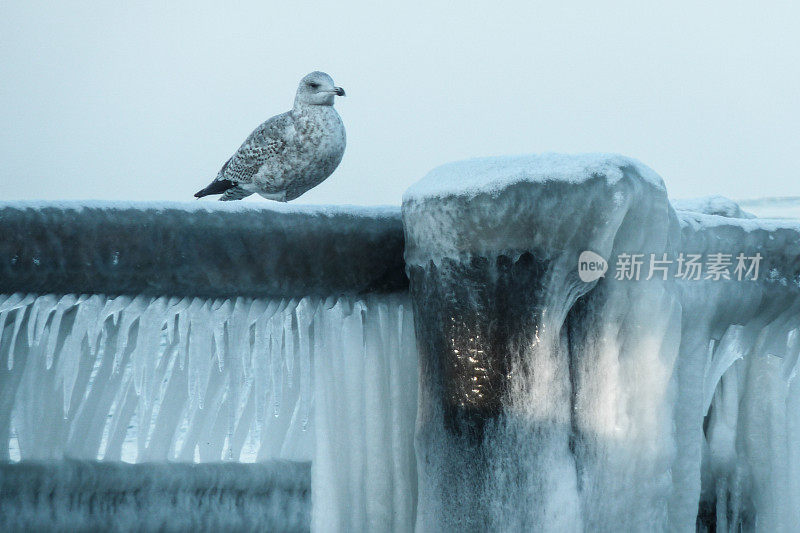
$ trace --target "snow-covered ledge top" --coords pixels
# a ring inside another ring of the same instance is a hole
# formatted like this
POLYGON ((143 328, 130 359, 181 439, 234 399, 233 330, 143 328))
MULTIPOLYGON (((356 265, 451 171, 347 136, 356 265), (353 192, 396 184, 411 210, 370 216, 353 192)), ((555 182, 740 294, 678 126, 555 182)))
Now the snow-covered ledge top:
POLYGON ((678 211, 686 211, 720 216, 728 218, 740 218, 749 219, 756 218, 756 216, 744 210, 734 201, 726 197, 717 195, 685 199, 671 199, 672 207, 678 211))
POLYGON ((405 192, 403 201, 407 202, 431 197, 454 196, 472 196, 482 193, 493 193, 517 182, 539 182, 556 181, 579 183, 602 175, 611 185, 623 178, 625 168, 634 168, 644 180, 661 189, 665 189, 663 181, 659 175, 638 160, 617 154, 571 154, 545 153, 511 156, 478 158, 444 164, 434 169, 405 192))
POLYGON ((132 210, 156 212, 179 211, 190 213, 206 212, 211 213, 270 213, 295 214, 319 216, 347 216, 380 218, 384 217, 399 218, 400 210, 398 206, 319 205, 313 204, 282 203, 271 201, 244 201, 230 202, 208 201, 116 201, 94 200, 23 200, 21 201, 0 201, 0 211, 5 209, 22 210, 40 210, 51 209, 65 211, 83 212, 85 210, 115 211, 132 210))
POLYGON ((620 230, 643 242, 652 242, 657 247, 663 245, 664 233, 679 231, 663 181, 653 170, 634 159, 614 154, 551 154, 474 159, 447 164, 434 169, 405 193, 403 201, 403 223, 406 237, 405 256, 407 265, 423 265, 453 259, 461 261, 471 256, 493 256, 499 254, 514 258, 520 253, 529 252, 540 258, 547 257, 573 265, 582 249, 608 255, 620 230), (646 239, 641 236, 649 232, 658 234, 646 239), (621 227, 625 220, 636 221, 621 227))

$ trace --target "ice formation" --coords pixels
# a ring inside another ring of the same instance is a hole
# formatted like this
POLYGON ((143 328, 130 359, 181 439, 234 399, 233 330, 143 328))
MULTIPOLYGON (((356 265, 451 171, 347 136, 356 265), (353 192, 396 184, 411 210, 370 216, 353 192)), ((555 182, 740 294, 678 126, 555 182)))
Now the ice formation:
POLYGON ((0 464, 0 530, 6 532, 25 531, 231 531, 308 531, 311 504, 309 487, 309 463, 275 462, 263 464, 206 464, 166 463, 133 464, 66 460, 57 462, 29 462, 17 464, 0 464))
POLYGON ((756 218, 754 215, 742 209, 739 204, 723 196, 717 195, 697 198, 672 200, 672 206, 679 211, 687 211, 720 216, 730 218, 756 218))
POLYGON ((128 203, 78 202, 45 203, 29 202, 0 203, 0 259, 0 293, 23 292, 41 294, 175 295, 225 299, 234 296, 269 297, 298 297, 403 292, 408 288, 402 259, 403 235, 399 209, 389 207, 297 207, 271 203, 267 208, 253 203, 230 206, 200 202, 188 204, 141 202, 128 203))
POLYGON ((406 193, 403 206, 407 265, 415 307, 421 374, 417 437, 419 480, 418 530, 689 531, 693 529, 795 531, 800 523, 800 434, 800 392, 795 381, 800 329, 798 286, 800 267, 800 222, 735 219, 673 209, 662 181, 640 163, 618 156, 550 156, 470 160, 436 169, 406 193), (682 279, 674 268, 646 280, 616 279, 615 260, 625 254, 677 258, 680 254, 764 256, 761 279, 682 279), (608 260, 609 272, 597 281, 585 283, 578 276, 578 256, 587 249, 608 260))
POLYGON ((799 531, 800 503, 800 221, 752 218, 735 203, 719 197, 671 203, 659 175, 637 161, 617 155, 545 155, 471 160, 437 168, 405 194, 402 217, 396 209, 203 207, 175 205, 0 204, 0 462, 0 525, 35 527, 48 516, 63 527, 86 527, 113 514, 119 524, 131 524, 146 512, 152 526, 274 524, 274 529, 433 531, 471 530, 620 531, 799 531), (579 259, 586 251, 598 276, 583 281, 579 259), (688 274, 692 257, 704 257, 706 269, 696 279, 688 274), (752 260, 740 270, 737 256, 752 260), (632 276, 636 256, 642 275, 632 276))
POLYGON ((0 373, 0 454, 7 459, 38 460, 74 459, 136 462, 313 461, 314 522, 343 531, 361 524, 395 524, 398 530, 413 522, 415 499, 415 470, 412 440, 416 405, 416 357, 409 304, 405 295, 317 298, 313 297, 268 299, 77 295, 33 295, 17 293, 0 297, 0 353, 3 363, 0 373))

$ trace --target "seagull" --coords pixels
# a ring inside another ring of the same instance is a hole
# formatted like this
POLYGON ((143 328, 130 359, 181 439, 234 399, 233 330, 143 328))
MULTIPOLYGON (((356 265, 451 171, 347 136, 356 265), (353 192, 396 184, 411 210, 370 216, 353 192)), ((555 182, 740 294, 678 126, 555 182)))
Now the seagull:
POLYGON ((292 110, 270 118, 252 132, 237 151, 222 167, 215 179, 206 187, 195 194, 197 198, 219 194, 222 201, 239 200, 256 193, 267 199, 284 202, 297 198, 329 177, 341 162, 346 144, 346 136, 343 122, 333 106, 335 96, 346 96, 343 88, 335 86, 332 78, 324 72, 315 71, 302 78, 298 87, 292 110))

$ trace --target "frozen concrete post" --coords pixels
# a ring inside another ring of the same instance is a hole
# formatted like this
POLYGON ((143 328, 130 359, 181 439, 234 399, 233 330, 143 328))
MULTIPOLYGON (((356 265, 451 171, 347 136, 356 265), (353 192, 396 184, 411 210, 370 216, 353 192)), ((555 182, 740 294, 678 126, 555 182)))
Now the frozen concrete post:
POLYGON ((597 280, 581 281, 577 262, 582 251, 591 251, 600 258, 608 258, 616 241, 626 243, 638 251, 644 242, 660 251, 666 247, 671 212, 660 178, 640 163, 618 156, 568 156, 550 155, 466 161, 437 168, 406 192, 403 204, 407 264, 420 359, 420 392, 416 442, 419 473, 418 527, 425 530, 524 530, 547 525, 549 530, 572 531, 581 529, 580 477, 574 455, 576 387, 566 318, 577 299, 596 286, 597 280))

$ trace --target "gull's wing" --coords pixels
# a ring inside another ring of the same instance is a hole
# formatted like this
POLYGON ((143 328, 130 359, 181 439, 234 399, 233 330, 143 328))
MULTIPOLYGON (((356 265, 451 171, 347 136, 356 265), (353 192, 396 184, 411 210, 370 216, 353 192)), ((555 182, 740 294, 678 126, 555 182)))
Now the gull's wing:
POLYGON ((254 176, 261 167, 273 160, 279 159, 294 136, 294 126, 290 111, 271 118, 262 124, 252 132, 237 151, 223 166, 217 176, 216 180, 228 180, 235 185, 251 183, 254 176))

